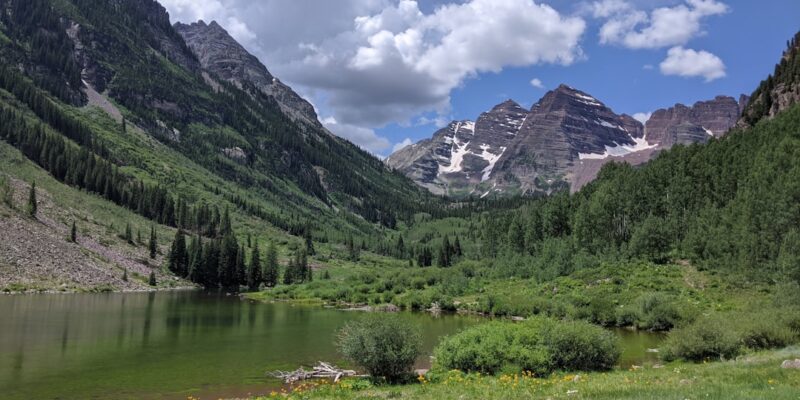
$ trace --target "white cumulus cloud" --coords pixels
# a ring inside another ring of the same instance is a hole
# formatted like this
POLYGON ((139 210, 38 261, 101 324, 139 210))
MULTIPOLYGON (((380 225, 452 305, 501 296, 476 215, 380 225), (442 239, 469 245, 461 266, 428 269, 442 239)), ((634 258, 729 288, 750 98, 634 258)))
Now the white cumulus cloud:
POLYGON ((650 118, 652 114, 652 112, 646 112, 648 113, 640 112, 639 113, 635 113, 632 117, 643 124, 645 124, 650 118))
POLYGON ((544 87, 544 86, 541 80, 537 78, 535 78, 530 81, 531 86, 535 87, 533 88, 543 89, 544 87))
POLYGON ((393 153, 413 144, 413 143, 410 138, 405 138, 404 140, 394 145, 392 151, 393 153))
POLYGON ((386 150, 390 147, 390 141, 386 138, 375 133, 373 129, 347 124, 341 124, 333 117, 326 117, 321 120, 322 124, 333 133, 352 142, 364 149, 373 153, 380 153, 386 150))
POLYGON ((677 46, 670 49, 666 59, 660 63, 660 69, 663 74, 668 75, 675 75, 683 77, 703 77, 707 83, 726 76, 725 66, 722 60, 712 53, 702 50, 698 51, 677 46))
POLYGON ((367 149, 384 146, 373 131, 390 123, 413 124, 423 116, 437 115, 443 117, 450 114, 450 93, 469 79, 485 72, 499 72, 508 67, 523 67, 544 64, 569 65, 583 58, 580 41, 587 27, 582 17, 563 15, 548 5, 531 0, 452 0, 429 11, 412 0, 339 0, 335 1, 305 0, 162 0, 175 21, 216 20, 262 60, 270 71, 318 106, 323 114, 335 117, 334 133, 349 132, 342 135, 367 149))
POLYGON ((684 3, 668 7, 659 7, 648 13, 634 8, 630 3, 618 0, 606 0, 593 3, 593 15, 597 18, 607 19, 600 30, 600 44, 615 44, 634 49, 657 48, 684 45, 691 39, 704 33, 702 29, 702 20, 707 17, 722 14, 728 12, 728 5, 715 0, 688 0, 684 3))

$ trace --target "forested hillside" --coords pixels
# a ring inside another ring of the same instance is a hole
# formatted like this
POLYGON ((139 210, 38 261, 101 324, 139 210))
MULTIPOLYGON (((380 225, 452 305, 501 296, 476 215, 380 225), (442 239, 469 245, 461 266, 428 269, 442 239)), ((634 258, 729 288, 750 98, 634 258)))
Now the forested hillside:
MULTIPOLYGON (((428 194, 366 152, 318 127, 299 127, 278 105, 275 99, 248 85, 237 87, 204 70, 173 27, 163 7, 154 1, 36 0, 2 0, 0 10, 0 137, 62 184, 78 190, 92 205, 96 196, 169 229, 169 238, 176 228, 220 244, 227 234, 237 248, 233 260, 246 258, 241 247, 249 236, 286 244, 304 240, 338 243, 354 238, 363 246, 377 238, 376 233, 409 219, 416 211, 444 212, 443 201, 428 194)), ((4 179, 34 183, 12 162, 1 171, 4 179)), ((14 281, 16 264, 6 259, 4 275, 14 281)), ((104 229, 126 234, 124 226, 99 222, 104 229)), ((69 209, 65 210, 91 219, 92 211, 69 209)), ((57 208, 66 205, 53 195, 57 208)), ((13 239, 4 244, 15 250, 13 239)), ((34 217, 19 224, 36 223, 34 217)), ((67 189, 49 187, 59 192, 67 189)))

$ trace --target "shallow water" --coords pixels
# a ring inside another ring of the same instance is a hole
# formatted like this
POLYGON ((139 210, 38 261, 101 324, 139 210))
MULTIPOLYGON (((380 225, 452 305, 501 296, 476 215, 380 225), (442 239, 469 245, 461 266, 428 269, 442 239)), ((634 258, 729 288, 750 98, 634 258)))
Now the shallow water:
MULTIPOLYGON (((362 317, 362 313, 280 303, 266 304, 240 300, 237 296, 197 291, 177 291, 152 293, 56 294, 0 296, 0 399, 184 399, 188 396, 204 399, 265 394, 280 383, 265 376, 265 372, 280 369, 294 369, 301 365, 314 365, 318 360, 343 364, 333 345, 336 331, 347 321, 362 317)), ((425 355, 418 360, 418 368, 430 363, 428 355, 439 338, 483 321, 477 317, 447 315, 438 317, 422 314, 403 313, 403 317, 422 327, 425 355)), ((644 350, 657 345, 659 338, 627 331, 619 331, 625 350, 620 365, 626 367, 656 356, 644 350)))

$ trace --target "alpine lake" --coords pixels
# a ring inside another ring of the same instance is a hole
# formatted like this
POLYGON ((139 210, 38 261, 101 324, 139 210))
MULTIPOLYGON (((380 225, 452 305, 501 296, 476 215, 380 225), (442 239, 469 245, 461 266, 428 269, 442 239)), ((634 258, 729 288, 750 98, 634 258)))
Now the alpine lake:
MULTIPOLYGON (((362 317, 364 312, 339 310, 316 306, 254 302, 223 293, 193 290, 132 293, 0 295, 0 399, 185 399, 189 397, 204 399, 233 398, 267 394, 283 385, 267 373, 277 370, 293 370, 301 366, 313 367, 319 360, 352 368, 335 349, 336 332, 347 322, 362 317)), ((431 351, 440 338, 488 320, 480 316, 440 315, 407 312, 400 315, 422 328, 424 353, 417 361, 417 368, 429 368, 431 351)), ((615 330, 623 347, 620 368, 657 362, 657 354, 647 351, 660 345, 663 335, 619 329, 615 330)))

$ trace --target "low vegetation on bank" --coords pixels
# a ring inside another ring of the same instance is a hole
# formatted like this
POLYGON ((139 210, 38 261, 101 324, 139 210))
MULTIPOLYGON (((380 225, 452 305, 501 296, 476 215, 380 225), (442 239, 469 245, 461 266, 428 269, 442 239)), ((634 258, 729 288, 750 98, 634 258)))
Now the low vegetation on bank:
POLYGON ((800 347, 790 347, 785 349, 752 353, 729 361, 709 363, 691 363, 675 362, 657 366, 607 372, 558 372, 548 376, 537 376, 529 373, 505 374, 493 376, 477 373, 467 373, 455 370, 429 374, 418 377, 417 383, 400 386, 374 384, 367 380, 350 379, 334 384, 309 385, 296 392, 276 393, 257 400, 279 397, 294 399, 418 399, 422 400, 473 399, 529 399, 533 398, 613 400, 626 399, 757 399, 796 400, 800 389, 800 369, 780 368, 783 360, 800 358, 800 347))

